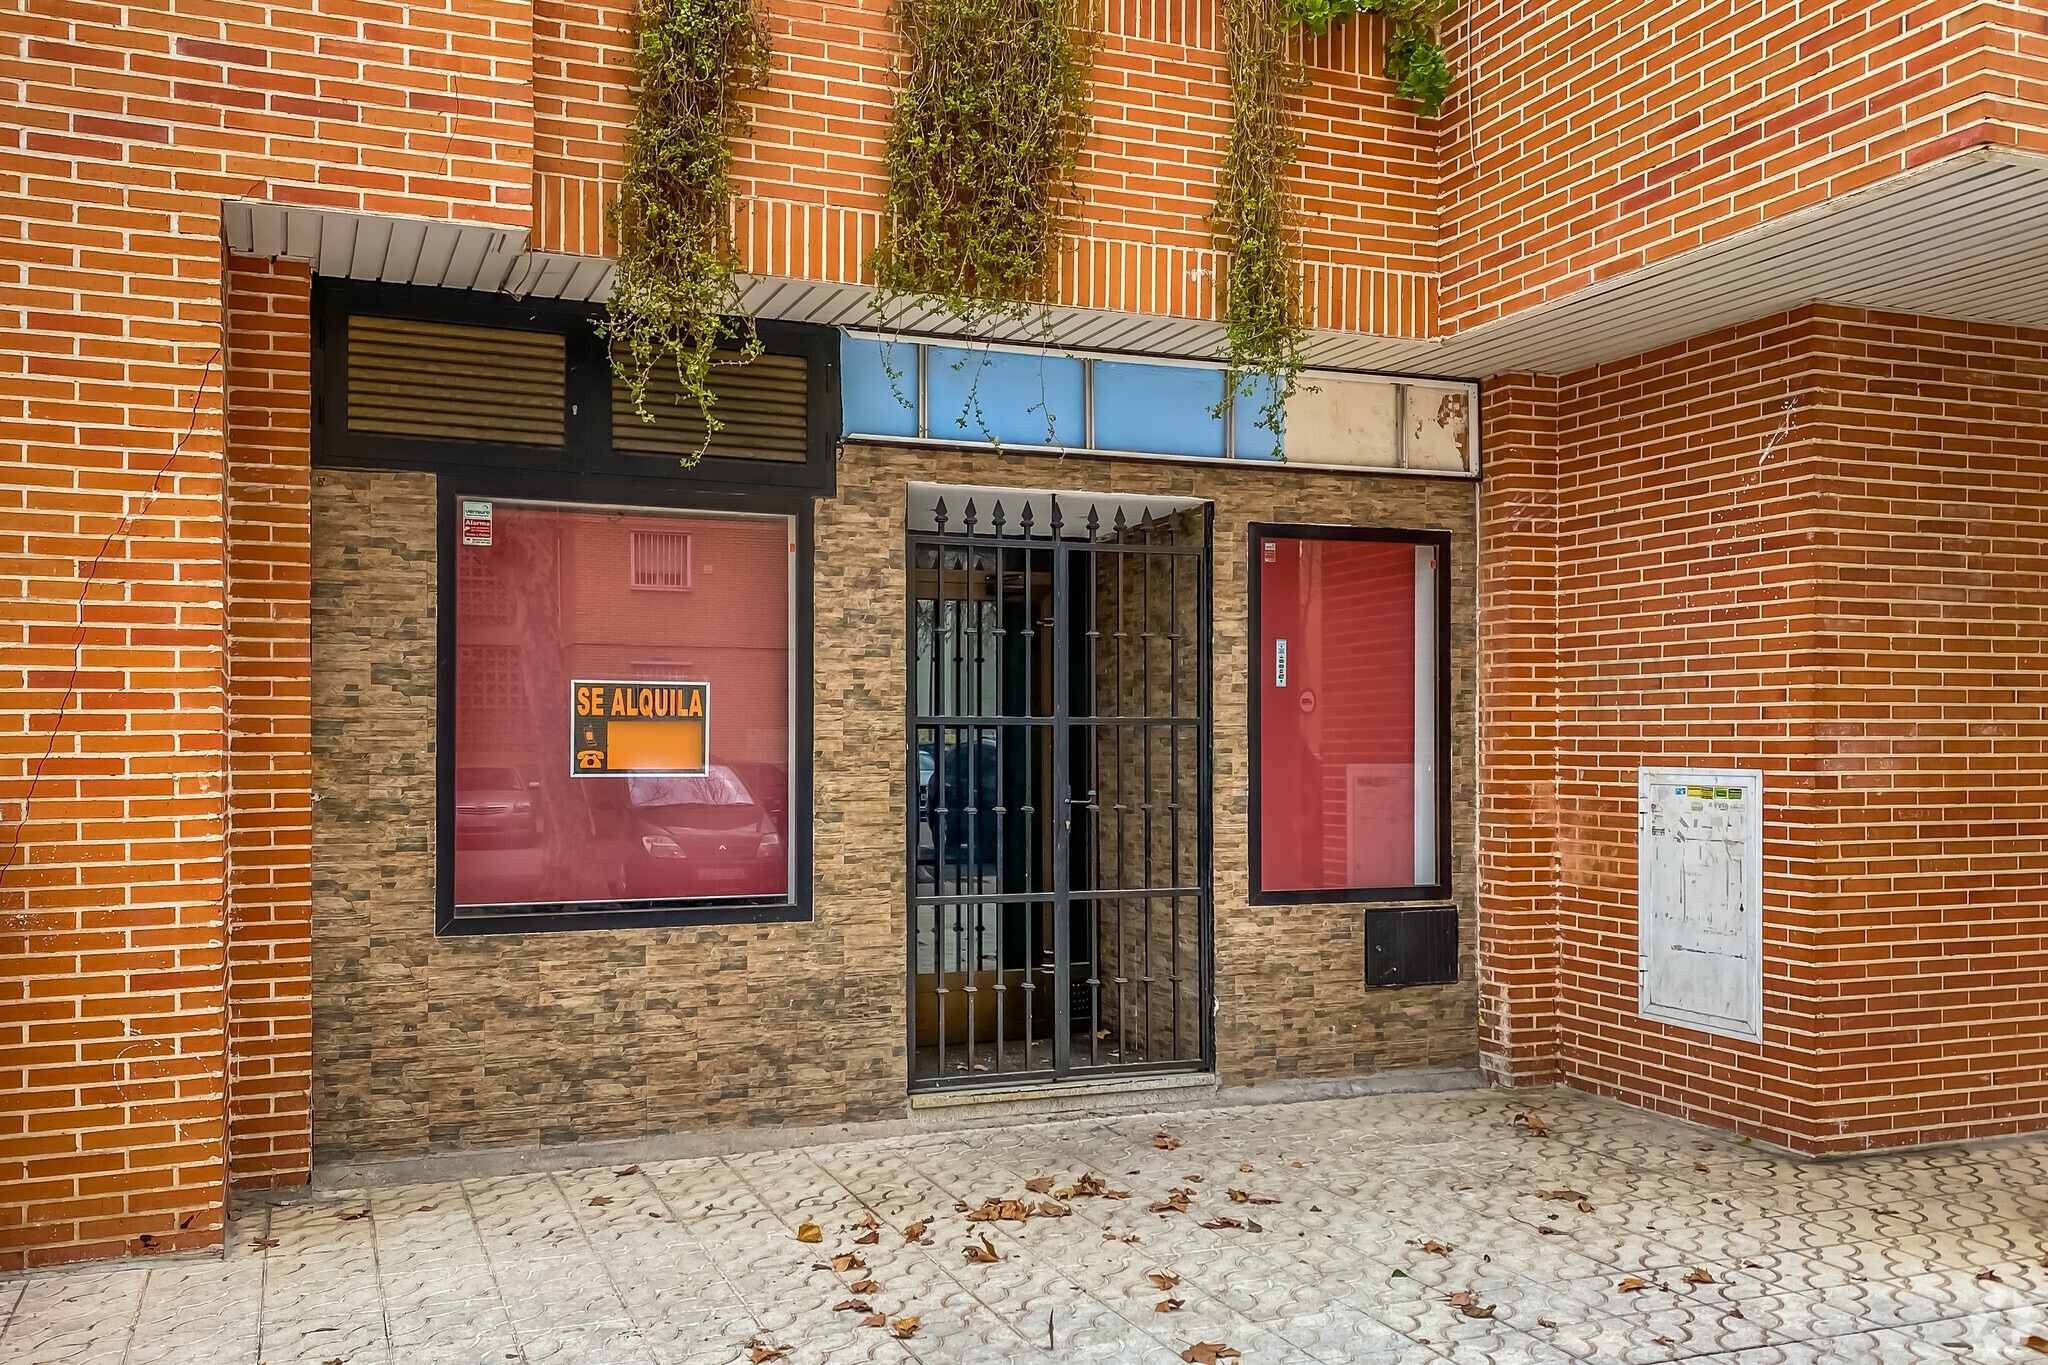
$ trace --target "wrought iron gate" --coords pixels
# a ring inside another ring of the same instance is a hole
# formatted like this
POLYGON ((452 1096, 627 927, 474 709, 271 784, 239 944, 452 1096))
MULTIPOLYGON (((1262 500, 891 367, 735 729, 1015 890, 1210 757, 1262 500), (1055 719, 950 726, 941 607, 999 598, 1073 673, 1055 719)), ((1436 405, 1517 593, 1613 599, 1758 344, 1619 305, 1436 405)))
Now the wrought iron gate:
POLYGON ((921 503, 914 491, 909 540, 909 1040, 913 1088, 1210 1066, 1210 525, 1206 503, 1011 490, 929 489, 921 503))

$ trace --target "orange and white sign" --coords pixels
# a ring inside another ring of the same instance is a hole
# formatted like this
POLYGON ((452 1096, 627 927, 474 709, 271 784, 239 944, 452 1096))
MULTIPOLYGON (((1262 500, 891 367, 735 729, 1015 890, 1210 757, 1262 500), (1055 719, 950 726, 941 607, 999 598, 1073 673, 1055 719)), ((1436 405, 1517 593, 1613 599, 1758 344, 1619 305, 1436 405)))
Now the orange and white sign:
POLYGON ((617 680, 574 680, 572 686, 572 775, 582 777, 617 775, 662 776, 701 776, 708 772, 708 730, 709 688, 706 682, 648 682, 617 680))

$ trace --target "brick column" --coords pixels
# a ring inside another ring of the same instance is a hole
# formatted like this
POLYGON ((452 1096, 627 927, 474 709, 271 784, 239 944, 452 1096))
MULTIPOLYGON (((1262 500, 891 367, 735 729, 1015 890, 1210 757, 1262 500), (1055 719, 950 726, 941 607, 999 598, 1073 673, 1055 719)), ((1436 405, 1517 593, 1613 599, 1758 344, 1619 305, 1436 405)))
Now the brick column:
POLYGON ((1480 491, 1479 620, 1480 659, 1479 776, 1479 964, 1481 1065, 1491 1081, 1508 1085, 1548 1084, 1557 1081, 1557 892, 1556 785, 1557 381, 1538 376, 1512 376, 1485 386, 1482 405, 1484 476, 1480 491))
POLYGON ((238 1188, 298 1184, 309 1180, 311 1155, 310 862, 310 270, 306 265, 235 259, 226 275, 228 475, 229 914, 229 1181, 238 1188))

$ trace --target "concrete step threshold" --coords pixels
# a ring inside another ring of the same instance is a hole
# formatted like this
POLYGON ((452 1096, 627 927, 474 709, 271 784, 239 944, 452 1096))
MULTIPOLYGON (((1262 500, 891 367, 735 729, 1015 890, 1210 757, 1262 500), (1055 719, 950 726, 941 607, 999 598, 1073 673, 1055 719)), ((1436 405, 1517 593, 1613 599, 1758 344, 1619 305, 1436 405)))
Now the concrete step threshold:
POLYGON ((545 1173, 791 1149, 969 1128, 1046 1123, 1082 1118, 1242 1107, 1377 1095, 1484 1088, 1478 1070, 1416 1070, 1325 1080, 1293 1081, 1225 1088, 1213 1073, 1083 1078, 1024 1086, 989 1086, 909 1095, 905 1118, 835 1125, 722 1128, 598 1142, 463 1151, 367 1161, 320 1163, 309 1186, 250 1194, 247 1199, 278 1203, 343 1190, 545 1173))

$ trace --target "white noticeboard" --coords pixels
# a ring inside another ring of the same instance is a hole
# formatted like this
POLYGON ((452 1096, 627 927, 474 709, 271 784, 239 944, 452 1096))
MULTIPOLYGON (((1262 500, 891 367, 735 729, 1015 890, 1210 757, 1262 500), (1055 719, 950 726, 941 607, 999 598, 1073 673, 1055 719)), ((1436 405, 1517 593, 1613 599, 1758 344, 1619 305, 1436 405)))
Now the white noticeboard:
POLYGON ((1639 1009, 1642 1016, 1745 1040, 1762 1040, 1762 775, 1759 771, 1643 768, 1639 774, 1639 1009))

